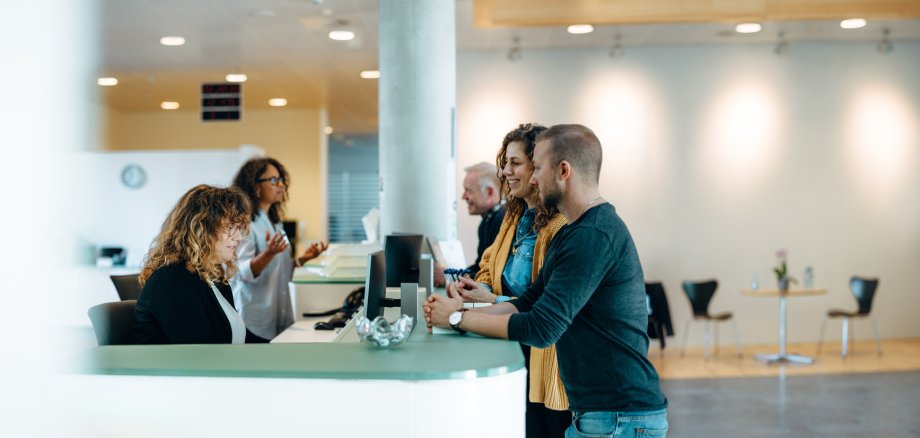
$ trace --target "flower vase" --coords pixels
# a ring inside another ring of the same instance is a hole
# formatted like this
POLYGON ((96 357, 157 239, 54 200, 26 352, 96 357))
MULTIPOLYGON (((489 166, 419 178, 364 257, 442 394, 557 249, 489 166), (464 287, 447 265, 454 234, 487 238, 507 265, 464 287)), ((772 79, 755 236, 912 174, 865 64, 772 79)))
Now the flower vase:
POLYGON ((782 277, 777 279, 778 287, 779 291, 783 292, 787 292, 789 288, 789 278, 787 277, 782 277))

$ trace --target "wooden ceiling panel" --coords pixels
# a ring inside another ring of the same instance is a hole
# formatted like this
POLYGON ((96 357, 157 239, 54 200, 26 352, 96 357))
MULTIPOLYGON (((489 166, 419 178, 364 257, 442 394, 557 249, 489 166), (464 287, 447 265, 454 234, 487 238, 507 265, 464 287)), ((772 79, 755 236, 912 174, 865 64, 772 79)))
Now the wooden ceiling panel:
POLYGON ((474 0, 474 25, 481 28, 496 27, 516 27, 559 26, 579 23, 602 24, 637 24, 703 22, 722 22, 839 19, 854 17, 877 19, 920 18, 920 1, 914 0, 607 0, 573 0, 562 2, 555 0, 474 0))

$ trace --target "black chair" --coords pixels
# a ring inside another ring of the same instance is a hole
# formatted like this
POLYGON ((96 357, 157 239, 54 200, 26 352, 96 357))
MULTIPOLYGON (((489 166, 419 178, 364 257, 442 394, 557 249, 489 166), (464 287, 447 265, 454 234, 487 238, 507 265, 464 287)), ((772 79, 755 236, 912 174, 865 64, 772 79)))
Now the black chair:
POLYGON ((715 293, 719 283, 714 279, 700 282, 684 281, 682 287, 690 302, 693 314, 692 318, 687 320, 685 326, 683 347, 681 355, 685 354, 690 321, 701 320, 705 323, 704 332, 704 359, 708 359, 708 347, 710 332, 714 329, 714 346, 715 354, 718 354, 718 327, 716 323, 731 320, 735 336, 737 356, 741 357, 740 338, 732 312, 724 312, 711 315, 708 310, 711 300, 715 293))
POLYGON ((831 318, 842 318, 841 357, 847 357, 848 353, 849 323, 849 318, 869 318, 872 323, 873 330, 876 342, 878 355, 882 356, 882 350, 876 322, 874 318, 870 316, 871 307, 875 293, 878 287, 879 281, 877 278, 868 278, 855 276, 850 279, 850 289, 858 304, 858 310, 853 312, 837 309, 833 309, 829 310, 823 321, 817 349, 817 353, 820 354, 827 322, 831 318))
POLYGON ((667 298, 662 283, 658 282, 646 282, 645 285, 649 308, 648 323, 647 331, 650 338, 659 340, 661 354, 663 355, 666 344, 665 337, 674 335, 672 323, 667 298))
POLYGON ((94 306, 88 310, 88 315, 91 321, 97 340, 98 346, 111 345, 129 345, 134 343, 132 329, 134 321, 134 313, 136 300, 126 300, 115 302, 105 303, 94 306))
POLYGON ((142 289, 139 280, 139 274, 132 274, 128 275, 109 275, 121 300, 137 300, 142 289))

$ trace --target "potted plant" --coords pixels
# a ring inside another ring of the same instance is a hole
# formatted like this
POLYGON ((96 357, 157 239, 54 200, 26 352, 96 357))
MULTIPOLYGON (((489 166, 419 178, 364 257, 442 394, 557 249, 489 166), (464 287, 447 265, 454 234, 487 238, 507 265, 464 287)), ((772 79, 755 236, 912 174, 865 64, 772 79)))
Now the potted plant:
POLYGON ((787 262, 787 258, 786 260, 787 253, 786 249, 780 249, 776 251, 777 265, 773 270, 777 278, 778 289, 782 292, 788 291, 790 284, 796 283, 796 279, 788 275, 787 262))

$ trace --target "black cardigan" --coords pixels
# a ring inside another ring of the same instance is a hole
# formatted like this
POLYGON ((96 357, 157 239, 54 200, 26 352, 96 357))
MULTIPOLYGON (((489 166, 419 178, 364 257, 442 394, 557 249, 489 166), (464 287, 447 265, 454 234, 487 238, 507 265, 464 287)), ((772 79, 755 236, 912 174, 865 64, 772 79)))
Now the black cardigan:
MULTIPOLYGON (((233 340, 229 321, 209 285, 199 277, 198 272, 189 272, 185 267, 185 262, 162 267, 153 272, 144 285, 137 302, 134 317, 134 329, 135 341, 140 344, 194 344, 229 343, 233 340)), ((217 283, 218 289, 226 300, 233 306, 233 295, 229 285, 217 283)), ((247 329, 246 342, 266 342, 254 336, 247 329)))

